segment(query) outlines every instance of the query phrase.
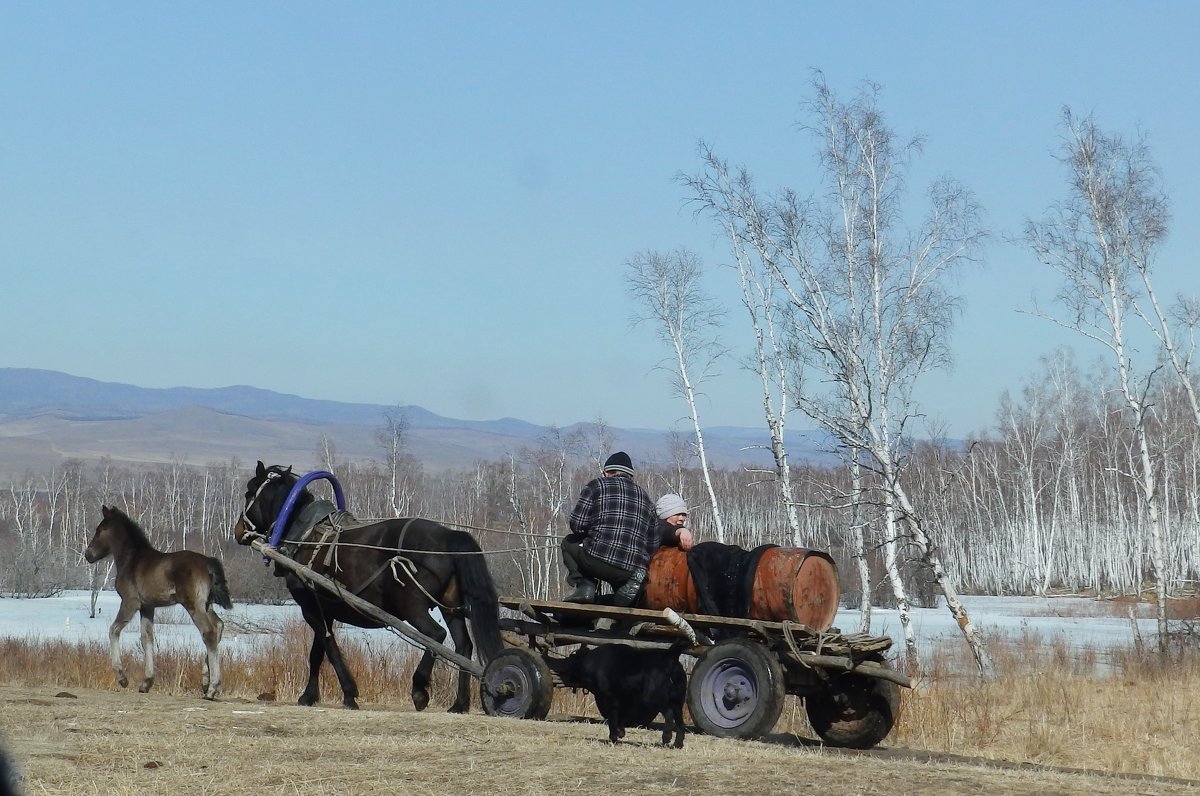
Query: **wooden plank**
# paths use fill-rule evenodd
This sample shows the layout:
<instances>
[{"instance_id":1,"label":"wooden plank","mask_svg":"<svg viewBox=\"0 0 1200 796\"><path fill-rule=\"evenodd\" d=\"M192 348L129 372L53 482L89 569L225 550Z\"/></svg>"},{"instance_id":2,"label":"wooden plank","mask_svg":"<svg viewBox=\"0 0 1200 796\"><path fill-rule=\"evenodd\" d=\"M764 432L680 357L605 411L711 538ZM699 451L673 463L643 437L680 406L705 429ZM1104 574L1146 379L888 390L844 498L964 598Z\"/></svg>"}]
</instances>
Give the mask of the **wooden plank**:
<instances>
[{"instance_id":1,"label":"wooden plank","mask_svg":"<svg viewBox=\"0 0 1200 796\"><path fill-rule=\"evenodd\" d=\"M817 655L802 652L799 656L789 653L781 656L785 661L795 664L833 669L862 676L890 681L902 686L912 688L910 677L882 665L874 661L861 661L856 663L846 657Z\"/></svg>"},{"instance_id":2,"label":"wooden plank","mask_svg":"<svg viewBox=\"0 0 1200 796\"><path fill-rule=\"evenodd\" d=\"M345 586L283 555L262 540L255 540L250 543L251 547L276 563L319 586L331 595L347 603L364 614L390 627L416 644L462 669L478 679L483 676L483 666L474 660L465 657L448 647L416 630L406 623L348 590Z\"/></svg>"},{"instance_id":3,"label":"wooden plank","mask_svg":"<svg viewBox=\"0 0 1200 796\"><path fill-rule=\"evenodd\" d=\"M698 614L680 613L684 620L698 630L738 630L751 632L775 645L787 645L786 638L789 633L801 649L814 648L844 654L864 654L884 651L892 646L892 640L885 636L876 637L863 634L844 635L834 631L821 632L798 623L786 623ZM660 611L645 609L536 600L506 597L500 600L501 605L515 610L528 609L550 623L561 621L562 617L590 618L639 619L661 625L668 625Z\"/></svg>"},{"instance_id":4,"label":"wooden plank","mask_svg":"<svg viewBox=\"0 0 1200 796\"><path fill-rule=\"evenodd\" d=\"M514 618L502 618L501 629L508 632L543 639L547 645L560 646L579 644L595 644L616 643L640 649L667 649L687 640L682 632L672 627L660 626L653 628L653 635L662 636L661 640L644 635L637 635L617 630L594 630L589 627L567 628L542 624ZM681 651L698 656L706 647L689 647Z\"/></svg>"}]
</instances>

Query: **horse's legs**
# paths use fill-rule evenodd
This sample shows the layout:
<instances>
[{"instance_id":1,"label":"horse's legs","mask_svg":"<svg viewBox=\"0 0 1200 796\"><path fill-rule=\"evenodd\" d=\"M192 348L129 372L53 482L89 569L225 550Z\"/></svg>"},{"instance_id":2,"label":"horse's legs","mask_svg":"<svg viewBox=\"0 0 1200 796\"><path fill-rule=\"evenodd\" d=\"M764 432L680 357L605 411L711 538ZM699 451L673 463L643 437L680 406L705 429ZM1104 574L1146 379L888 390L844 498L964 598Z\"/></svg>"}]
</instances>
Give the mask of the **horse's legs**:
<instances>
[{"instance_id":1,"label":"horse's legs","mask_svg":"<svg viewBox=\"0 0 1200 796\"><path fill-rule=\"evenodd\" d=\"M457 653L469 659L473 653L473 646L465 620L460 613L444 611L443 616L446 620ZM456 700L449 710L453 713L468 713L470 709L471 699L470 689L471 679L468 673L463 669L459 669ZM452 615L446 617L447 612Z\"/></svg>"},{"instance_id":2,"label":"horse's legs","mask_svg":"<svg viewBox=\"0 0 1200 796\"><path fill-rule=\"evenodd\" d=\"M343 705L350 709L358 709L357 699L358 695L357 684L345 664L333 633L333 622L325 620L318 605L311 608L302 608L302 614L314 632L313 641L309 656L309 677L305 688L298 701L302 705L309 706L319 702L319 673L321 664L327 656L336 674L343 693Z\"/></svg>"},{"instance_id":3,"label":"horse's legs","mask_svg":"<svg viewBox=\"0 0 1200 796\"><path fill-rule=\"evenodd\" d=\"M432 652L426 650L414 672L412 680L412 700L417 711L425 710L429 702L429 685L435 658ZM447 631L425 610L419 608L403 615L416 630L440 643L444 641ZM455 712L465 712L469 707L469 693L466 707L460 706L461 698L460 694L451 710Z\"/></svg>"},{"instance_id":4,"label":"horse's legs","mask_svg":"<svg viewBox=\"0 0 1200 796\"><path fill-rule=\"evenodd\" d=\"M155 644L153 626L155 608L143 606L140 610L141 616L141 639L145 661L145 668L143 681L139 687L139 692L144 693L148 692L153 685L155 674Z\"/></svg>"},{"instance_id":5,"label":"horse's legs","mask_svg":"<svg viewBox=\"0 0 1200 796\"><path fill-rule=\"evenodd\" d=\"M135 602L122 599L117 615L109 629L110 653L110 663L115 673L118 684L123 688L128 686L128 680L124 671L121 658L119 638L122 631L137 610L138 606Z\"/></svg>"},{"instance_id":6,"label":"horse's legs","mask_svg":"<svg viewBox=\"0 0 1200 796\"><path fill-rule=\"evenodd\" d=\"M345 663L334 635L331 620L324 641L325 654L336 674L343 693L343 703L346 708L355 710L359 707L357 703L358 691L356 682Z\"/></svg>"},{"instance_id":7,"label":"horse's legs","mask_svg":"<svg viewBox=\"0 0 1200 796\"><path fill-rule=\"evenodd\" d=\"M313 639L308 659L309 667L309 674L306 686L298 700L299 705L310 706L318 703L320 699L319 682L319 671L325 656L325 648L324 644L325 632L324 622L316 615L311 615L307 609L303 609L302 614L313 631Z\"/></svg>"}]
</instances>

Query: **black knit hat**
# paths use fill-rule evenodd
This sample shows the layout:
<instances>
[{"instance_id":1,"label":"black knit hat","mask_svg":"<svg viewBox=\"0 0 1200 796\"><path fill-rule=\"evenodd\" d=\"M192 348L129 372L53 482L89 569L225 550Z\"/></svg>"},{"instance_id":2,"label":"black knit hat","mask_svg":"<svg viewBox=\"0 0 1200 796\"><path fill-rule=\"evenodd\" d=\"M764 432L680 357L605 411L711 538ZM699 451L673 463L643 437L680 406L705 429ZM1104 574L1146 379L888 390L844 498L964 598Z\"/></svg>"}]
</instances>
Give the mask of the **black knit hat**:
<instances>
[{"instance_id":1,"label":"black knit hat","mask_svg":"<svg viewBox=\"0 0 1200 796\"><path fill-rule=\"evenodd\" d=\"M631 459L627 453L620 451L611 455L604 464L601 472L615 471L625 473L632 476L634 472Z\"/></svg>"}]
</instances>

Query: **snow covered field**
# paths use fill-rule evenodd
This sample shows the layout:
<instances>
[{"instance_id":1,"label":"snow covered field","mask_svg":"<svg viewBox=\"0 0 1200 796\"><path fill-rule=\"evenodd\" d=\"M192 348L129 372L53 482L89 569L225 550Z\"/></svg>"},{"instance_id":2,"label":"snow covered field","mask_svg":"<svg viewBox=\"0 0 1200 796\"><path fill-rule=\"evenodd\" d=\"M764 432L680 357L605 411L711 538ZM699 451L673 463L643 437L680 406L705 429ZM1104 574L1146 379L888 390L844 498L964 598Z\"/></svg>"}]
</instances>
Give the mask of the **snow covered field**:
<instances>
[{"instance_id":1,"label":"snow covered field","mask_svg":"<svg viewBox=\"0 0 1200 796\"><path fill-rule=\"evenodd\" d=\"M1016 636L1027 630L1038 633L1047 642L1063 640L1075 648L1105 649L1134 644L1133 622L1121 610L1113 611L1111 603L1076 597L1053 598L976 596L962 598L969 612L986 636ZM106 642L108 629L120 602L114 591L103 591L98 602L100 613L94 618L89 617L90 592L68 591L57 597L40 599L0 598L0 637ZM231 655L248 649L262 634L276 633L300 621L299 609L291 602L280 605L235 604L233 611L218 609L227 624L222 649ZM197 632L180 607L158 610L154 636L159 646L184 645L200 649L201 643ZM961 636L951 615L944 607L913 610L914 623L923 652L937 639L954 640ZM900 624L896 610L874 608L871 633L901 639ZM374 644L392 643L408 645L393 634L342 627L341 633L368 639ZM857 610L841 610L834 624L845 632L857 632L859 619ZM140 625L136 615L122 634L123 649L138 649ZM1143 638L1150 641L1156 629L1147 606L1142 606L1136 623Z\"/></svg>"},{"instance_id":2,"label":"snow covered field","mask_svg":"<svg viewBox=\"0 0 1200 796\"><path fill-rule=\"evenodd\" d=\"M1052 598L1020 597L965 596L962 600L972 621L978 625L984 636L1016 636L1027 630L1038 633L1046 642L1065 640L1071 647L1101 649L1132 645L1134 641L1134 625L1124 608L1115 608L1111 602L1078 597L1058 597ZM961 632L943 601L938 608L914 609L912 613L915 630L922 648L932 640L961 638ZM892 609L873 608L871 634L888 635L899 642L902 636L898 612ZM1141 605L1137 613L1137 631L1145 641L1157 632L1151 606ZM856 632L859 628L859 611L842 609L838 613L834 624L845 632Z\"/></svg>"},{"instance_id":3,"label":"snow covered field","mask_svg":"<svg viewBox=\"0 0 1200 796\"><path fill-rule=\"evenodd\" d=\"M89 617L91 593L85 590L69 590L56 597L36 599L0 598L0 637L9 637L52 640L60 639L78 642L99 641L107 645L108 628L115 617L120 601L114 590L101 592L97 604L100 613L94 618ZM289 621L300 621L299 610L293 603L275 606L238 604L230 611L216 609L226 623L222 650L249 644L254 636L263 632L280 632ZM182 644L202 650L199 633L181 607L174 606L157 610L154 628L156 644L162 647ZM122 648L137 649L140 644L140 617L136 614L122 632Z\"/></svg>"}]
</instances>

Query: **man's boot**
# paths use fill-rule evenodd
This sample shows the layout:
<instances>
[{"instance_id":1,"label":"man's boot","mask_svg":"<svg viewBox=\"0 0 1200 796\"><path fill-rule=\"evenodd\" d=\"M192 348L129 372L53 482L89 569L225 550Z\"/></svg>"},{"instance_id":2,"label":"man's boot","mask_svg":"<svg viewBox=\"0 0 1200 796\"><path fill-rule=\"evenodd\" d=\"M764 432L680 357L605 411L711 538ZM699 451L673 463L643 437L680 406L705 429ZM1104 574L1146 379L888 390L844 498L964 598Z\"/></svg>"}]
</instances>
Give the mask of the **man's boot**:
<instances>
[{"instance_id":1,"label":"man's boot","mask_svg":"<svg viewBox=\"0 0 1200 796\"><path fill-rule=\"evenodd\" d=\"M638 568L631 576L614 594L613 604L619 607L627 607L632 605L638 600L643 588L648 574L646 568Z\"/></svg>"},{"instance_id":2,"label":"man's boot","mask_svg":"<svg viewBox=\"0 0 1200 796\"><path fill-rule=\"evenodd\" d=\"M593 603L598 593L599 584L595 580L584 578L580 578L576 584L574 590L569 594L563 598L565 602L578 603Z\"/></svg>"}]
</instances>

